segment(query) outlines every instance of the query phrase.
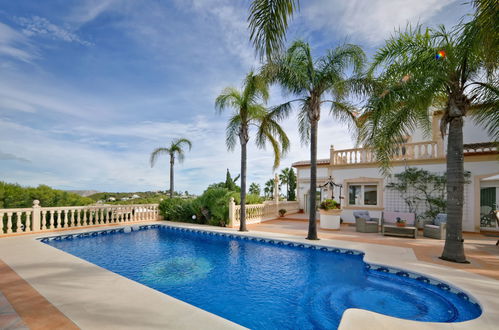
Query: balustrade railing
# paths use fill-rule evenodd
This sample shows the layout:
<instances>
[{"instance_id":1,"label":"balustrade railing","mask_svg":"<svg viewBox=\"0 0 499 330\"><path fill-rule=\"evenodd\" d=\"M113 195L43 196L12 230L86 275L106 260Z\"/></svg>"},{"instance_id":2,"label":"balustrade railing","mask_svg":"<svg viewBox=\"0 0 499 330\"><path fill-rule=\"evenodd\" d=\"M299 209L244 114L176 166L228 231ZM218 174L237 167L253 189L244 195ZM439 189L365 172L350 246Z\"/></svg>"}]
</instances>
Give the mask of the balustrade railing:
<instances>
[{"instance_id":1,"label":"balustrade railing","mask_svg":"<svg viewBox=\"0 0 499 330\"><path fill-rule=\"evenodd\" d=\"M252 204L246 205L246 223L248 224L259 223L267 220L271 220L277 218L279 214L279 209L285 209L289 215L289 213L295 213L299 211L299 203L296 201L283 201L278 203L274 202L266 202L262 204ZM229 227L235 227L239 226L240 222L240 205L236 205L233 198L229 203Z\"/></svg>"},{"instance_id":2,"label":"balustrade railing","mask_svg":"<svg viewBox=\"0 0 499 330\"><path fill-rule=\"evenodd\" d=\"M39 202L35 200L32 208L6 209L0 209L0 236L17 233L44 232L42 231L84 227L132 222L157 220L159 215L158 204L107 205L74 206L68 207L40 207Z\"/></svg>"},{"instance_id":3,"label":"balustrade railing","mask_svg":"<svg viewBox=\"0 0 499 330\"><path fill-rule=\"evenodd\" d=\"M443 146L441 143L433 141L426 142L408 143L396 147L392 150L391 160L413 160L434 159L444 157L443 152ZM376 161L373 151L369 148L355 148L353 149L337 150L331 149L331 161L332 165L349 165L360 164L375 163Z\"/></svg>"}]
</instances>

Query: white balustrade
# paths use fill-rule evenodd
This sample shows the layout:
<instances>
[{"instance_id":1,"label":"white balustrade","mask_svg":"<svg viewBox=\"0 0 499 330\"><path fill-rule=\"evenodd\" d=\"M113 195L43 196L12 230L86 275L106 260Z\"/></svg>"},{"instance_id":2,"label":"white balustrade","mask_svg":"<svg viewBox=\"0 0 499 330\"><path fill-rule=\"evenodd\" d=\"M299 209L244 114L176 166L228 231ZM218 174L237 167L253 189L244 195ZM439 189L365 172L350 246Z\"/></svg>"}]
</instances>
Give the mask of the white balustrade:
<instances>
[{"instance_id":1,"label":"white balustrade","mask_svg":"<svg viewBox=\"0 0 499 330\"><path fill-rule=\"evenodd\" d=\"M69 206L71 207L40 207L39 202L35 200L32 208L8 209L0 209L0 237L10 234L26 233L31 232L39 232L80 227L104 225L143 221L153 221L158 219L159 213L158 204L111 205Z\"/></svg>"},{"instance_id":2,"label":"white balustrade","mask_svg":"<svg viewBox=\"0 0 499 330\"><path fill-rule=\"evenodd\" d=\"M261 204L250 204L246 205L246 223L249 224L259 223L265 221L274 219L278 217L278 209L285 209L288 214L295 213L299 211L299 203L296 201L281 201L277 203L273 202L268 202ZM232 198L229 204L229 227L235 227L239 226L240 222L240 205L235 205L234 201Z\"/></svg>"},{"instance_id":3,"label":"white balustrade","mask_svg":"<svg viewBox=\"0 0 499 330\"><path fill-rule=\"evenodd\" d=\"M408 143L401 145L395 146L392 151L391 159L395 161L408 160L421 160L441 158L444 157L442 145L438 142L432 141L426 142ZM357 148L353 149L336 150L331 149L331 159L332 165L351 165L372 163L376 162L374 155L373 150L369 148Z\"/></svg>"}]
</instances>

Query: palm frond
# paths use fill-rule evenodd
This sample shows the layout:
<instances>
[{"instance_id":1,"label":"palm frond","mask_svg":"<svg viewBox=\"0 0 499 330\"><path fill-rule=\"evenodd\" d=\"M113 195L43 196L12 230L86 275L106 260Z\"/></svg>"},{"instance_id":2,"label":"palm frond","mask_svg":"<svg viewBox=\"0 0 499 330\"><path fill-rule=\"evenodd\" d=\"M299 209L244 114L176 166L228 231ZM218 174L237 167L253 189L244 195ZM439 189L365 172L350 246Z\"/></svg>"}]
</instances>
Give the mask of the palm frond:
<instances>
[{"instance_id":1,"label":"palm frond","mask_svg":"<svg viewBox=\"0 0 499 330\"><path fill-rule=\"evenodd\" d=\"M248 18L250 34L250 38L258 54L262 60L266 56L269 61L274 54L282 50L285 39L285 35L288 25L288 18L292 16L294 11L298 9L299 4L299 0L253 0L249 11L250 13Z\"/></svg>"},{"instance_id":2,"label":"palm frond","mask_svg":"<svg viewBox=\"0 0 499 330\"><path fill-rule=\"evenodd\" d=\"M169 148L158 147L160 148L157 148L151 153L150 158L150 165L152 168L155 164L159 155L166 154L170 155L171 151Z\"/></svg>"}]
</instances>

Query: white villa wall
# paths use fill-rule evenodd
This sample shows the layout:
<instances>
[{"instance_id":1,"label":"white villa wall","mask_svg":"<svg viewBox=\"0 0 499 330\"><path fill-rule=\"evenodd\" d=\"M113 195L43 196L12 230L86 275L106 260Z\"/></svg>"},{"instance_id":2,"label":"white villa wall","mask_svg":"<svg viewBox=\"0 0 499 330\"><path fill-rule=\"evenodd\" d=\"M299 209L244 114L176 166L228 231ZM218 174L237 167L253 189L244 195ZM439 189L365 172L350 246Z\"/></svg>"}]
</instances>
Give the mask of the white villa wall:
<instances>
[{"instance_id":1,"label":"white villa wall","mask_svg":"<svg viewBox=\"0 0 499 330\"><path fill-rule=\"evenodd\" d=\"M479 231L479 222L475 214L475 205L480 202L480 196L475 196L474 189L477 180L476 176L482 176L486 174L496 174L499 170L499 161L484 161L480 162L464 162L465 170L471 172L470 183L465 185L464 196L463 231ZM383 178L383 208L388 211L408 211L408 207L398 194L385 188L390 179L382 176L378 168L341 168L332 171L333 180L337 183L342 183L348 179L356 179L362 177L379 179ZM309 191L309 182L298 183L298 199L300 208L305 209L304 195ZM418 165L417 167L436 173L444 173L446 169L446 163L438 164ZM344 209L342 213L342 219L347 223L355 223L353 213L354 209ZM382 210L376 207L369 211L372 217L380 218ZM402 173L405 169L405 166L396 166L391 169L392 174ZM478 185L491 184L497 186L496 181L481 181ZM345 186L341 194L346 198L348 193ZM299 174L309 174L310 171L300 169ZM308 179L308 176L303 177L299 176L299 179ZM327 168L320 169L327 173ZM369 209L365 205L362 209ZM344 198L343 204L347 201Z\"/></svg>"}]
</instances>

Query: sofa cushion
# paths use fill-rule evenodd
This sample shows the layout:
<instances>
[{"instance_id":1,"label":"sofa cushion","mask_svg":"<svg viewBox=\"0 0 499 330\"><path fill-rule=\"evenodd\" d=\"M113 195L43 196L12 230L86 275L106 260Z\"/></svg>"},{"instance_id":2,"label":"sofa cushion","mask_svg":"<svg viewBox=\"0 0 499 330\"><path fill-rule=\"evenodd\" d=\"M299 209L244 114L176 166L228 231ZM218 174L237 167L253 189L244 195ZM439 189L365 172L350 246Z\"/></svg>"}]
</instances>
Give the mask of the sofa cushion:
<instances>
[{"instance_id":1,"label":"sofa cushion","mask_svg":"<svg viewBox=\"0 0 499 330\"><path fill-rule=\"evenodd\" d=\"M424 226L426 227L424 228L439 229L439 226L435 225L428 224Z\"/></svg>"},{"instance_id":2,"label":"sofa cushion","mask_svg":"<svg viewBox=\"0 0 499 330\"><path fill-rule=\"evenodd\" d=\"M447 214L443 213L438 213L433 222L434 225L439 226L444 223L446 223L447 219Z\"/></svg>"},{"instance_id":3,"label":"sofa cushion","mask_svg":"<svg viewBox=\"0 0 499 330\"><path fill-rule=\"evenodd\" d=\"M367 219L365 220L370 220L371 218L368 211L363 210L361 211L354 211L353 214L355 218L355 219L360 218Z\"/></svg>"}]
</instances>

